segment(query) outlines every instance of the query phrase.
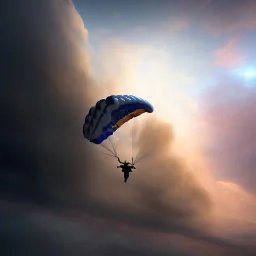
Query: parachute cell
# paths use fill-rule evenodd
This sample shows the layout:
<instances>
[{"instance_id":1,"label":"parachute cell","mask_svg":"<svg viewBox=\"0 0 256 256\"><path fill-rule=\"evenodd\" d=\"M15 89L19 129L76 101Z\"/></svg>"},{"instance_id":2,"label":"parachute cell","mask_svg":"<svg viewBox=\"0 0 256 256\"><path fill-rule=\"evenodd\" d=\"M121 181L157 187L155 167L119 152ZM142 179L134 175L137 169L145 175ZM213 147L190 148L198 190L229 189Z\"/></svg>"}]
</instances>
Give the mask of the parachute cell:
<instances>
[{"instance_id":1,"label":"parachute cell","mask_svg":"<svg viewBox=\"0 0 256 256\"><path fill-rule=\"evenodd\" d=\"M146 112L151 113L154 111L153 106L147 101L141 98L131 95L112 95L104 99L102 99L97 102L96 105L90 108L89 112L85 118L85 122L83 126L83 133L84 137L92 142L92 143L99 144L105 140L110 136L125 123L133 118L138 116Z\"/></svg>"}]
</instances>

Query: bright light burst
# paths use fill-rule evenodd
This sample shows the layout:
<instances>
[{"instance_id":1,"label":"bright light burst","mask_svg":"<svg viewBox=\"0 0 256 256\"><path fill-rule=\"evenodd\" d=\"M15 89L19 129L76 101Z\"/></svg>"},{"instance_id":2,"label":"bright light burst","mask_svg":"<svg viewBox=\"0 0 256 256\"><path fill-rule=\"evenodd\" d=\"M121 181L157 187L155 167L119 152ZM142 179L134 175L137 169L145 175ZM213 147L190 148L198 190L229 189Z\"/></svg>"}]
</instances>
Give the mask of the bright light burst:
<instances>
[{"instance_id":1,"label":"bright light burst","mask_svg":"<svg viewBox=\"0 0 256 256\"><path fill-rule=\"evenodd\" d=\"M256 78L256 69L251 69L253 68L245 70L244 74L243 75L244 78L248 80L251 80Z\"/></svg>"},{"instance_id":2,"label":"bright light burst","mask_svg":"<svg viewBox=\"0 0 256 256\"><path fill-rule=\"evenodd\" d=\"M240 69L236 72L239 76L240 76L244 78L244 79L248 81L252 81L252 80L256 79L256 68L252 67L248 67Z\"/></svg>"}]
</instances>

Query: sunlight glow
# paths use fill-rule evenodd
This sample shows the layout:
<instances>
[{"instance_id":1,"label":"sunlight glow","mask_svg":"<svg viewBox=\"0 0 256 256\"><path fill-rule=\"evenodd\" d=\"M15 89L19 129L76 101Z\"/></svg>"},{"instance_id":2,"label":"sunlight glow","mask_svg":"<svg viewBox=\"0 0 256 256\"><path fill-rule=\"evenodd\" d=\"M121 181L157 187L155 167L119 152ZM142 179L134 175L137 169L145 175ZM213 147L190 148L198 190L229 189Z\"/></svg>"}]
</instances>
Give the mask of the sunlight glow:
<instances>
[{"instance_id":1,"label":"sunlight glow","mask_svg":"<svg viewBox=\"0 0 256 256\"><path fill-rule=\"evenodd\" d=\"M189 97L187 88L194 84L193 78L188 77L185 75L177 73L168 53L156 51L157 52L152 51L142 58L140 63L138 66L137 76L135 80L134 93L149 100L155 107L155 114L162 119L171 123L178 132L178 134L184 134L189 128L189 123L191 115L196 105L193 99Z\"/></svg>"},{"instance_id":2,"label":"sunlight glow","mask_svg":"<svg viewBox=\"0 0 256 256\"><path fill-rule=\"evenodd\" d=\"M253 81L256 77L256 68L252 67L247 67L245 68L240 68L234 71L234 72L247 81Z\"/></svg>"},{"instance_id":3,"label":"sunlight glow","mask_svg":"<svg viewBox=\"0 0 256 256\"><path fill-rule=\"evenodd\" d=\"M133 94L143 98L152 103L155 109L153 115L169 123L173 126L176 138L183 138L191 136L191 124L197 111L197 101L190 96L191 89L196 84L194 78L187 75L183 70L179 70L176 65L171 53L164 50L153 47L129 44L118 40L112 40L104 44L98 54L97 68L98 72L94 76L100 81L110 81L107 87L106 83L102 83L103 88L109 88L106 94ZM148 115L146 114L141 116L139 121L148 119ZM104 66L99 64L104 62Z\"/></svg>"},{"instance_id":4,"label":"sunlight glow","mask_svg":"<svg viewBox=\"0 0 256 256\"><path fill-rule=\"evenodd\" d=\"M247 69L244 73L243 75L245 79L250 80L254 79L255 77L256 79L256 69Z\"/></svg>"}]
</instances>

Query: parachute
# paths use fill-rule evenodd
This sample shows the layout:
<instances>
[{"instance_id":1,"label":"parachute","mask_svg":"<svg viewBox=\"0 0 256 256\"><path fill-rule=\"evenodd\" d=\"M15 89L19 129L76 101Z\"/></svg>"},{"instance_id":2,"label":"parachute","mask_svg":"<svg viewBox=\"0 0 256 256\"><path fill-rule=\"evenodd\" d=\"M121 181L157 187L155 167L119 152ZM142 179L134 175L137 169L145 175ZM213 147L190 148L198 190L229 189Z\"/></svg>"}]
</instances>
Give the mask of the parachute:
<instances>
[{"instance_id":1,"label":"parachute","mask_svg":"<svg viewBox=\"0 0 256 256\"><path fill-rule=\"evenodd\" d=\"M85 122L83 126L83 134L85 138L89 140L93 143L98 144L105 140L124 124L133 118L138 116L146 112L151 113L154 111L153 106L147 101L141 98L130 95L113 95L98 101L95 106L91 107L88 114L85 119Z\"/></svg>"},{"instance_id":2,"label":"parachute","mask_svg":"<svg viewBox=\"0 0 256 256\"><path fill-rule=\"evenodd\" d=\"M100 144L107 139L112 135L123 125L128 122L133 118L137 117L145 113L152 113L154 110L153 106L146 100L136 96L132 95L112 95L104 99L99 100L96 105L90 108L89 112L85 118L85 121L83 127L83 133L84 137L92 143L96 144Z\"/></svg>"}]
</instances>

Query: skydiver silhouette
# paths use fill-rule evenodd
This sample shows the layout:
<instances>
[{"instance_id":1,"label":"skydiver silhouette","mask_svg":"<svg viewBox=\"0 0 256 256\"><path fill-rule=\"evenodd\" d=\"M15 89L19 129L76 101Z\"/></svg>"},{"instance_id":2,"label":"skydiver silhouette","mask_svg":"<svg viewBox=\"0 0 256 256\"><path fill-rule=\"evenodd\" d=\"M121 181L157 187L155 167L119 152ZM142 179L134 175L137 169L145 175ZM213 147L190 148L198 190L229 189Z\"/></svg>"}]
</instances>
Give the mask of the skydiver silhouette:
<instances>
[{"instance_id":1,"label":"skydiver silhouette","mask_svg":"<svg viewBox=\"0 0 256 256\"><path fill-rule=\"evenodd\" d=\"M118 168L122 168L122 172L124 173L124 182L127 182L127 180L129 177L130 172L132 172L132 169L136 169L136 167L134 166L135 165L125 161L124 162L120 161L119 157L118 160L121 165L116 167Z\"/></svg>"}]
</instances>

